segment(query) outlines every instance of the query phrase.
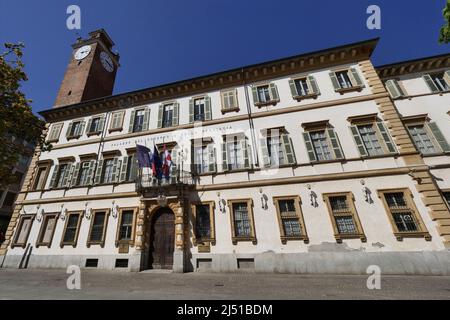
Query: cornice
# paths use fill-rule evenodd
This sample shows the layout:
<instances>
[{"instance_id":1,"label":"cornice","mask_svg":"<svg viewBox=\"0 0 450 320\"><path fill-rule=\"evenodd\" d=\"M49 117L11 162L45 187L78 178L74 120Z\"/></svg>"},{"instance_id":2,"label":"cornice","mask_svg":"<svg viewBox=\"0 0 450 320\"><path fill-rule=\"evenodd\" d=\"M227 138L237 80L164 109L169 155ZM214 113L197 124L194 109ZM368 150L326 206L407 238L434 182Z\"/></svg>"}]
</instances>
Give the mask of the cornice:
<instances>
[{"instance_id":1,"label":"cornice","mask_svg":"<svg viewBox=\"0 0 450 320\"><path fill-rule=\"evenodd\" d=\"M413 73L424 72L437 69L442 68L450 67L450 53L441 55L423 58L411 60L395 63L379 66L375 68L380 78L385 79Z\"/></svg>"},{"instance_id":2,"label":"cornice","mask_svg":"<svg viewBox=\"0 0 450 320\"><path fill-rule=\"evenodd\" d=\"M210 91L233 87L247 83L251 83L327 67L365 60L370 57L378 41L378 38L368 40L324 50L307 53L271 61L243 67L158 86L111 96L92 100L76 104L64 106L39 112L47 122L53 122L80 116L86 116L97 113L127 108L145 104L162 102L167 100L204 93Z\"/></svg>"}]
</instances>

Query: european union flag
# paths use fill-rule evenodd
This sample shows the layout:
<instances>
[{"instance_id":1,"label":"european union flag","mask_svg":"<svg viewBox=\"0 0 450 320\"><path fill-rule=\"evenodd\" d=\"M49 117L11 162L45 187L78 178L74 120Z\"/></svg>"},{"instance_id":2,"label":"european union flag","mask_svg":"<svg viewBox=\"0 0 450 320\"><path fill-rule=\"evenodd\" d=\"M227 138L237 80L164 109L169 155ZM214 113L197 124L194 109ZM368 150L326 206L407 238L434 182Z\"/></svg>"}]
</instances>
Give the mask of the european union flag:
<instances>
[{"instance_id":1,"label":"european union flag","mask_svg":"<svg viewBox=\"0 0 450 320\"><path fill-rule=\"evenodd\" d=\"M149 168L153 165L151 165L151 160L150 153L151 153L150 149L144 146L140 145L136 145L136 152L138 164L139 168Z\"/></svg>"}]
</instances>

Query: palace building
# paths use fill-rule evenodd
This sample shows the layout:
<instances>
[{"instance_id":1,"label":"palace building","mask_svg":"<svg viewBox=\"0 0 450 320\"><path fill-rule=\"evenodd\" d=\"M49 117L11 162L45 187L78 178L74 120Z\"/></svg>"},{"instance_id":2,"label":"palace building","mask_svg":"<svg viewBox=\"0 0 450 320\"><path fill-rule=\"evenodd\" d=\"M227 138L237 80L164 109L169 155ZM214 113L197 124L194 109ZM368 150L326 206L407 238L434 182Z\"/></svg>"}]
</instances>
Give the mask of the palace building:
<instances>
[{"instance_id":1,"label":"palace building","mask_svg":"<svg viewBox=\"0 0 450 320\"><path fill-rule=\"evenodd\" d=\"M137 271L149 269L171 269L175 272L204 271L242 271L300 273L366 273L368 266L377 265L383 274L450 274L450 54L374 67L370 59L379 39L374 39L294 56L122 94L112 95L120 57L113 52L114 43L102 28L89 34L89 39L79 39L73 46L73 53L53 107L40 113L48 124L44 133L53 146L51 151L43 152L37 148L19 194L0 254L1 266L15 268L64 268L70 265L91 268ZM159 152L169 150L172 163L169 177L156 179L149 168L138 168L136 151L138 144Z\"/></svg>"}]
</instances>

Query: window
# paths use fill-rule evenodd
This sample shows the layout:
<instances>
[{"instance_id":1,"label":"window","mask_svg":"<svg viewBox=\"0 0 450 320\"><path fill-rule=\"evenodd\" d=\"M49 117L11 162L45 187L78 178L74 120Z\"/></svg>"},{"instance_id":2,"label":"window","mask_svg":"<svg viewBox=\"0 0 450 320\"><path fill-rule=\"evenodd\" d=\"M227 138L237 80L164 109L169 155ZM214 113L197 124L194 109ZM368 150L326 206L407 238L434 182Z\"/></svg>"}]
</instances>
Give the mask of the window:
<instances>
[{"instance_id":1,"label":"window","mask_svg":"<svg viewBox=\"0 0 450 320\"><path fill-rule=\"evenodd\" d=\"M450 191L445 191L441 194L443 194L443 197L445 201L449 208L450 208Z\"/></svg>"},{"instance_id":2,"label":"window","mask_svg":"<svg viewBox=\"0 0 450 320\"><path fill-rule=\"evenodd\" d=\"M215 245L215 241L214 214L214 209L215 205L213 201L209 202L205 202L192 205L192 210L194 218L195 234L194 241L194 245L201 244L207 242L211 242L211 244Z\"/></svg>"},{"instance_id":3,"label":"window","mask_svg":"<svg viewBox=\"0 0 450 320\"><path fill-rule=\"evenodd\" d=\"M39 231L38 239L35 247L44 246L50 247L52 242L53 237L57 221L58 215L59 214L53 213L47 213L43 215L40 232Z\"/></svg>"},{"instance_id":4,"label":"window","mask_svg":"<svg viewBox=\"0 0 450 320\"><path fill-rule=\"evenodd\" d=\"M450 78L450 71L448 71L444 73L444 72L432 74L427 74L423 76L423 77L431 91L434 92L444 92L450 90L449 82Z\"/></svg>"},{"instance_id":5,"label":"window","mask_svg":"<svg viewBox=\"0 0 450 320\"><path fill-rule=\"evenodd\" d=\"M172 125L173 118L174 108L173 104L169 104L164 106L163 121L163 128L167 127L171 127Z\"/></svg>"},{"instance_id":6,"label":"window","mask_svg":"<svg viewBox=\"0 0 450 320\"><path fill-rule=\"evenodd\" d=\"M280 229L281 240L283 244L290 240L302 240L306 243L309 242L301 210L300 203L300 198L297 196L289 196L285 197L274 197L274 203L277 211L277 215Z\"/></svg>"},{"instance_id":7,"label":"window","mask_svg":"<svg viewBox=\"0 0 450 320\"><path fill-rule=\"evenodd\" d=\"M160 105L158 115L158 128L166 128L179 125L179 103L175 102L171 102L169 103L165 103ZM191 98L189 108L190 118L193 118L193 101ZM192 120L193 123L193 119Z\"/></svg>"},{"instance_id":8,"label":"window","mask_svg":"<svg viewBox=\"0 0 450 320\"><path fill-rule=\"evenodd\" d=\"M328 122L319 122L321 123L302 124L302 125L306 132L303 133L303 136L309 157L311 162L335 160L339 160L344 158L344 154L337 135L334 129L329 126Z\"/></svg>"},{"instance_id":9,"label":"window","mask_svg":"<svg viewBox=\"0 0 450 320\"><path fill-rule=\"evenodd\" d=\"M212 172L216 172L216 161L214 144L210 143L204 144L193 141L193 172L200 174Z\"/></svg>"},{"instance_id":10,"label":"window","mask_svg":"<svg viewBox=\"0 0 450 320\"><path fill-rule=\"evenodd\" d=\"M261 106L273 104L274 106L278 101L279 103L279 97L278 90L275 84L273 83L269 83L271 84L259 85L253 86L252 91L253 98L255 106Z\"/></svg>"},{"instance_id":11,"label":"window","mask_svg":"<svg viewBox=\"0 0 450 320\"><path fill-rule=\"evenodd\" d=\"M294 99L301 99L301 98L317 96L320 92L316 81L314 77L312 76L308 76L306 77L289 80L290 90L291 88L291 93Z\"/></svg>"},{"instance_id":12,"label":"window","mask_svg":"<svg viewBox=\"0 0 450 320\"><path fill-rule=\"evenodd\" d=\"M56 179L54 182L53 186L56 188L61 188L66 187L70 168L70 164L66 163L63 163L58 166L55 166Z\"/></svg>"},{"instance_id":13,"label":"window","mask_svg":"<svg viewBox=\"0 0 450 320\"><path fill-rule=\"evenodd\" d=\"M117 131L121 131L123 129L124 111L117 111L119 112L114 112L112 113L110 125L109 132Z\"/></svg>"},{"instance_id":14,"label":"window","mask_svg":"<svg viewBox=\"0 0 450 320\"><path fill-rule=\"evenodd\" d=\"M88 238L87 246L94 245L99 245L103 247L106 233L106 229L108 220L109 210L94 210L92 214L90 230Z\"/></svg>"},{"instance_id":15,"label":"window","mask_svg":"<svg viewBox=\"0 0 450 320\"><path fill-rule=\"evenodd\" d=\"M360 89L364 86L363 82L356 69L352 68L349 69L336 71L330 73L330 77L332 81L333 86L336 91L341 93L346 91L356 89Z\"/></svg>"},{"instance_id":16,"label":"window","mask_svg":"<svg viewBox=\"0 0 450 320\"><path fill-rule=\"evenodd\" d=\"M205 99L203 98L199 98L194 100L194 121L204 121L205 119Z\"/></svg>"},{"instance_id":17,"label":"window","mask_svg":"<svg viewBox=\"0 0 450 320\"><path fill-rule=\"evenodd\" d=\"M448 144L446 139L435 122L421 121L422 122L407 124L407 128L410 135L415 145L419 152L423 154L432 154L442 152L450 152L450 145Z\"/></svg>"},{"instance_id":18,"label":"window","mask_svg":"<svg viewBox=\"0 0 450 320\"><path fill-rule=\"evenodd\" d=\"M278 128L276 129L268 129L263 131L262 133L265 137L261 140L261 144L263 164L264 167L278 167L284 165L290 165L296 163L295 155L293 151L293 147L290 139L288 134L284 128Z\"/></svg>"},{"instance_id":19,"label":"window","mask_svg":"<svg viewBox=\"0 0 450 320\"><path fill-rule=\"evenodd\" d=\"M222 107L222 113L230 111L236 111L239 109L237 95L237 91L238 90L235 89L231 90L221 91Z\"/></svg>"},{"instance_id":20,"label":"window","mask_svg":"<svg viewBox=\"0 0 450 320\"><path fill-rule=\"evenodd\" d=\"M427 240L431 240L431 237L426 230L423 222L412 199L412 195L408 189L402 189L398 190L385 190L379 191L379 195L384 205L393 229L395 235L400 242L405 237L423 237Z\"/></svg>"},{"instance_id":21,"label":"window","mask_svg":"<svg viewBox=\"0 0 450 320\"><path fill-rule=\"evenodd\" d=\"M131 132L139 132L143 131L144 123L145 110L141 109L143 110L137 110L135 114L134 124L133 127L133 131Z\"/></svg>"},{"instance_id":22,"label":"window","mask_svg":"<svg viewBox=\"0 0 450 320\"><path fill-rule=\"evenodd\" d=\"M89 135L98 134L102 132L104 127L105 117L103 116L99 116L101 117L94 117L88 121L87 134Z\"/></svg>"},{"instance_id":23,"label":"window","mask_svg":"<svg viewBox=\"0 0 450 320\"><path fill-rule=\"evenodd\" d=\"M27 243L28 238L35 216L36 215L22 215L21 214L20 219L18 226L16 230L15 237L11 247L20 247L25 248Z\"/></svg>"},{"instance_id":24,"label":"window","mask_svg":"<svg viewBox=\"0 0 450 320\"><path fill-rule=\"evenodd\" d=\"M114 165L115 159L113 158L109 158L111 159L105 159L104 161L103 168L103 172L102 176L103 176L102 182L105 183L110 183L115 181L113 181L114 171Z\"/></svg>"},{"instance_id":25,"label":"window","mask_svg":"<svg viewBox=\"0 0 450 320\"><path fill-rule=\"evenodd\" d=\"M237 137L233 137L232 141L227 141L226 144L226 152L227 170L236 170L243 169L244 167L243 154L242 145L240 141L239 141Z\"/></svg>"},{"instance_id":26,"label":"window","mask_svg":"<svg viewBox=\"0 0 450 320\"><path fill-rule=\"evenodd\" d=\"M85 122L81 120L73 120L69 125L66 136L68 140L69 139L78 138L82 135L84 130Z\"/></svg>"},{"instance_id":27,"label":"window","mask_svg":"<svg viewBox=\"0 0 450 320\"><path fill-rule=\"evenodd\" d=\"M251 199L245 199L243 200L229 200L228 203L230 214L232 230L232 240L233 244L237 244L238 241L252 241L253 244L257 244L257 241L254 226L252 206L254 205Z\"/></svg>"},{"instance_id":28,"label":"window","mask_svg":"<svg viewBox=\"0 0 450 320\"><path fill-rule=\"evenodd\" d=\"M353 195L350 193L339 193L337 194L324 194L323 196L327 205L337 242L341 242L343 240L341 239L360 238L364 243L366 240L354 203Z\"/></svg>"},{"instance_id":29,"label":"window","mask_svg":"<svg viewBox=\"0 0 450 320\"><path fill-rule=\"evenodd\" d=\"M360 135L365 148L369 156L373 156L380 155L384 153L382 148L378 140L375 129L374 129L373 125L369 124L365 125L356 126Z\"/></svg>"},{"instance_id":30,"label":"window","mask_svg":"<svg viewBox=\"0 0 450 320\"><path fill-rule=\"evenodd\" d=\"M80 169L79 176L77 184L79 186L85 186L91 184L92 177L92 173L93 167L92 169L91 161L82 161L80 165Z\"/></svg>"},{"instance_id":31,"label":"window","mask_svg":"<svg viewBox=\"0 0 450 320\"><path fill-rule=\"evenodd\" d=\"M405 90L398 80L392 79L391 80L387 80L385 83L385 85L392 98L395 99L400 97L404 97L407 95Z\"/></svg>"},{"instance_id":32,"label":"window","mask_svg":"<svg viewBox=\"0 0 450 320\"><path fill-rule=\"evenodd\" d=\"M118 226L116 240L116 247L121 243L127 243L130 245L134 245L135 227L135 219L138 209L139 208L120 208L118 220L119 221Z\"/></svg>"},{"instance_id":33,"label":"window","mask_svg":"<svg viewBox=\"0 0 450 320\"><path fill-rule=\"evenodd\" d=\"M3 202L3 206L6 207L10 207L14 205L17 195L17 193L11 192L7 192Z\"/></svg>"},{"instance_id":34,"label":"window","mask_svg":"<svg viewBox=\"0 0 450 320\"><path fill-rule=\"evenodd\" d=\"M80 212L69 212L66 217L65 220L65 225L61 243L61 247L65 246L66 245L71 245L74 247L76 246L81 222L81 217L82 213Z\"/></svg>"},{"instance_id":35,"label":"window","mask_svg":"<svg viewBox=\"0 0 450 320\"><path fill-rule=\"evenodd\" d=\"M58 123L52 125L48 135L47 142L57 142L59 139L62 127L63 127L63 123Z\"/></svg>"}]
</instances>

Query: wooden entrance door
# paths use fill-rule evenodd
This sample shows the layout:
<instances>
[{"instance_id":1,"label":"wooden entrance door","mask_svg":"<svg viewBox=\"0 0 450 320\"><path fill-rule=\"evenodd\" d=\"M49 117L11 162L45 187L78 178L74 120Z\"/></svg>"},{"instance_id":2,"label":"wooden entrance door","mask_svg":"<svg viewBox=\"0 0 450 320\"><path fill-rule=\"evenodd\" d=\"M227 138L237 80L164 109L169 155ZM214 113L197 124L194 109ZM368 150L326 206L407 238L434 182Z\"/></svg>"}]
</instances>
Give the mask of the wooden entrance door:
<instances>
[{"instance_id":1,"label":"wooden entrance door","mask_svg":"<svg viewBox=\"0 0 450 320\"><path fill-rule=\"evenodd\" d=\"M169 208L160 208L154 215L152 222L150 244L150 265L152 269L172 269L173 265L174 241L175 243L174 234L175 236L174 214Z\"/></svg>"}]
</instances>

